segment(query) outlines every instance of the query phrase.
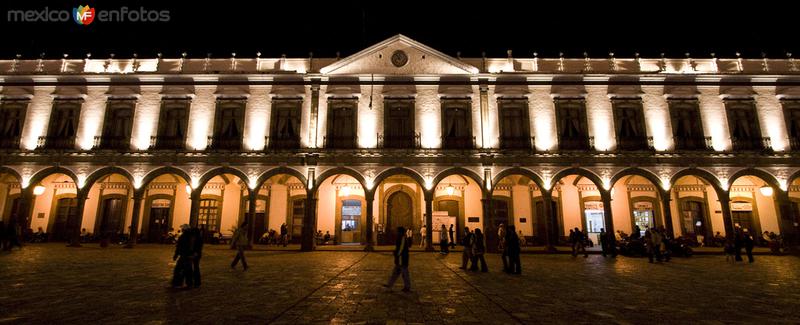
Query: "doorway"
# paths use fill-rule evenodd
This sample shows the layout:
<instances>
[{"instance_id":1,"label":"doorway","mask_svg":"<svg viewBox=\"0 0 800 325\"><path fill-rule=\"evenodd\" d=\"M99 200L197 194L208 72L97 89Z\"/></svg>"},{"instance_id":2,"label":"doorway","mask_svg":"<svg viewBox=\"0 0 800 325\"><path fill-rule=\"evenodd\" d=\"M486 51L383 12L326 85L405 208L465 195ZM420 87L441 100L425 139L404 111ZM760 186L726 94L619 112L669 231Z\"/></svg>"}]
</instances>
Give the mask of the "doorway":
<instances>
[{"instance_id":1,"label":"doorway","mask_svg":"<svg viewBox=\"0 0 800 325\"><path fill-rule=\"evenodd\" d=\"M49 230L51 240L60 241L65 241L69 239L70 235L76 230L75 228L81 226L77 225L77 199L73 197L74 198L64 198L58 199L53 220L50 231Z\"/></svg>"},{"instance_id":2,"label":"doorway","mask_svg":"<svg viewBox=\"0 0 800 325\"><path fill-rule=\"evenodd\" d=\"M102 211L101 217L95 231L102 238L106 238L113 242L117 241L119 236L123 232L122 228L124 224L124 213L123 200L120 198L107 198L102 201L101 211Z\"/></svg>"},{"instance_id":3,"label":"doorway","mask_svg":"<svg viewBox=\"0 0 800 325\"><path fill-rule=\"evenodd\" d=\"M148 226L147 241L153 243L164 243L166 236L170 229L169 217L171 204L171 201L167 199L156 199L151 202L149 214L149 221Z\"/></svg>"},{"instance_id":4,"label":"doorway","mask_svg":"<svg viewBox=\"0 0 800 325\"><path fill-rule=\"evenodd\" d=\"M361 243L361 224L362 208L360 200L343 200L341 210L341 238L338 242L343 244L350 243Z\"/></svg>"},{"instance_id":5,"label":"doorway","mask_svg":"<svg viewBox=\"0 0 800 325\"><path fill-rule=\"evenodd\" d=\"M401 226L407 229L413 226L413 203L410 195L402 191L398 191L391 194L387 201L387 226L385 230L387 243L394 243L400 234L397 233L397 227Z\"/></svg>"}]
</instances>

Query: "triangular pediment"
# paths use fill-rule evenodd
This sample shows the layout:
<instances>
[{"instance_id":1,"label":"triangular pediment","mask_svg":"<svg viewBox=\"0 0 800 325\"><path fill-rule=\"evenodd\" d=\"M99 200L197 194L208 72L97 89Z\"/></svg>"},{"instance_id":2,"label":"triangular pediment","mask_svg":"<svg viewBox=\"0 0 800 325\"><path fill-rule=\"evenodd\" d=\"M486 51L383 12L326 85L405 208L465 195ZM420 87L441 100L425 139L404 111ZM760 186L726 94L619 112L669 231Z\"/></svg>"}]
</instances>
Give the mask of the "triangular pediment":
<instances>
[{"instance_id":1,"label":"triangular pediment","mask_svg":"<svg viewBox=\"0 0 800 325\"><path fill-rule=\"evenodd\" d=\"M321 74L335 75L374 74L397 75L462 75L479 73L477 68L402 35L399 34L325 67L320 70Z\"/></svg>"}]
</instances>

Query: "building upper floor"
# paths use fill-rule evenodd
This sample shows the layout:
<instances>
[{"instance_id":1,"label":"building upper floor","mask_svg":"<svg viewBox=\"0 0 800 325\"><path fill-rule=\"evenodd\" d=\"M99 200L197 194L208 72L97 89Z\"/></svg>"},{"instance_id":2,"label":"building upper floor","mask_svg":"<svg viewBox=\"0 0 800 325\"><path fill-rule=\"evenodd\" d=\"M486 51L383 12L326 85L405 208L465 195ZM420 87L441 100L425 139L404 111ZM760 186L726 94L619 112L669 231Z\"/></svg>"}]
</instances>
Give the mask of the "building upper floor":
<instances>
[{"instance_id":1,"label":"building upper floor","mask_svg":"<svg viewBox=\"0 0 800 325\"><path fill-rule=\"evenodd\" d=\"M509 58L500 59L451 57L405 37L398 35L346 58L322 59L208 58L104 59L20 60L0 61L0 147L10 150L127 151L175 150L180 151L246 151L320 149L518 150L540 152L750 152L762 154L800 151L800 76L791 57L784 59L625 59L571 59Z\"/></svg>"}]
</instances>

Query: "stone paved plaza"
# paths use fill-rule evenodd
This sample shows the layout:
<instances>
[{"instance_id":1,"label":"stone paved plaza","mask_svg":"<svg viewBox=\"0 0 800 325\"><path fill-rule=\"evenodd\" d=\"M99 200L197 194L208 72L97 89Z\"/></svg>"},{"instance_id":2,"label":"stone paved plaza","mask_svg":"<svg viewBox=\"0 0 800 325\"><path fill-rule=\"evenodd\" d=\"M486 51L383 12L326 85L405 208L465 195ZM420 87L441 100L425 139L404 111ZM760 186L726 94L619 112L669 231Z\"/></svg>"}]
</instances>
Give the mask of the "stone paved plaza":
<instances>
[{"instance_id":1,"label":"stone paved plaza","mask_svg":"<svg viewBox=\"0 0 800 325\"><path fill-rule=\"evenodd\" d=\"M27 245L22 251L2 252L0 256L0 323L89 323L93 324L228 323L545 323L799 323L800 319L797 309L800 301L800 259L793 257L758 256L755 264L730 264L721 256L697 256L661 264L648 264L647 260L627 258L605 259L598 255L574 258L567 255L523 255L523 275L513 276L500 272L501 261L498 255L488 255L490 273L473 273L459 270L460 252L444 257L435 253L414 252L411 256L412 293L402 293L400 283L390 292L379 285L386 280L392 266L392 259L389 252L323 251L304 253L293 251L250 251L247 258L251 268L245 272L228 268L234 252L222 246L207 246L202 263L204 284L197 290L172 290L166 288L172 272L171 246L139 245L133 250L114 247L103 249L90 245L79 248L68 248L58 244Z\"/></svg>"}]
</instances>

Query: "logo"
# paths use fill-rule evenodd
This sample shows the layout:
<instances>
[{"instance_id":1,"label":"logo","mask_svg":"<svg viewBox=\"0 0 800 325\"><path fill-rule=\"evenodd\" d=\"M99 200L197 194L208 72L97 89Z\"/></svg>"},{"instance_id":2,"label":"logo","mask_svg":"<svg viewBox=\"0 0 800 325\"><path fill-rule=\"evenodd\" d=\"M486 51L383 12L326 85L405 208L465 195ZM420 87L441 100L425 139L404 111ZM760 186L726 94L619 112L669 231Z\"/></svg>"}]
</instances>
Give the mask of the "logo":
<instances>
[{"instance_id":1,"label":"logo","mask_svg":"<svg viewBox=\"0 0 800 325\"><path fill-rule=\"evenodd\" d=\"M73 17L76 23L80 25L88 25L94 21L95 15L95 8L90 8L87 4L86 6L80 6L77 8L73 8Z\"/></svg>"}]
</instances>

